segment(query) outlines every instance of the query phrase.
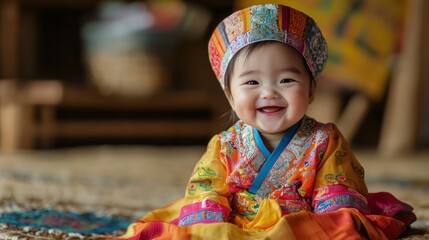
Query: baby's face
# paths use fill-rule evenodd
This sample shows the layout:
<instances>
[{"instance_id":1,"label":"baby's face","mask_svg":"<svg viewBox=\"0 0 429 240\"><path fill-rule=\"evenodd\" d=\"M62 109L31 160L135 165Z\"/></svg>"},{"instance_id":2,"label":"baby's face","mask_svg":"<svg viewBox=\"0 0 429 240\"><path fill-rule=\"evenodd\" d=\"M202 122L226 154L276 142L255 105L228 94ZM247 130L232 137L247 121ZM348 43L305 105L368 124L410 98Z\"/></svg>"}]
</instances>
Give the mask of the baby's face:
<instances>
[{"instance_id":1,"label":"baby's face","mask_svg":"<svg viewBox=\"0 0 429 240\"><path fill-rule=\"evenodd\" d=\"M304 65L302 57L295 49L283 43L274 42L256 49L248 55L245 51L237 57L232 73L230 82L231 96L229 99L231 106L241 120L250 125L257 128L262 134L282 134L290 127L301 119L305 114L314 94L314 84L310 86L310 76Z\"/></svg>"}]
</instances>

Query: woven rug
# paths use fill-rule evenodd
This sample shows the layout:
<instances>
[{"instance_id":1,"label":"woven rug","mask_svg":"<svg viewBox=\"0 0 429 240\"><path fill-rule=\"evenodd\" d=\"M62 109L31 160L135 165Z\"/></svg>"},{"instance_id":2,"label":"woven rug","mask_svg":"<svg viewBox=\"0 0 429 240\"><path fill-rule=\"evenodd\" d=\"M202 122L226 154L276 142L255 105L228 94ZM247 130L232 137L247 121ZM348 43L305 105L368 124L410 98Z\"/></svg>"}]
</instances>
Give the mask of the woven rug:
<instances>
[{"instance_id":1,"label":"woven rug","mask_svg":"<svg viewBox=\"0 0 429 240\"><path fill-rule=\"evenodd\" d=\"M117 209L106 207L103 210L86 207L80 204L70 203L58 203L54 205L48 204L42 200L29 199L24 202L19 202L14 199L8 198L0 200L0 239L106 239L123 234L129 224L136 218L124 213L130 211L119 211Z\"/></svg>"},{"instance_id":2,"label":"woven rug","mask_svg":"<svg viewBox=\"0 0 429 240\"><path fill-rule=\"evenodd\" d=\"M127 224L144 215L150 210L164 205L183 195L186 183L196 162L204 151L204 147L108 147L104 146L63 150L20 153L12 156L0 156L0 239L107 239L123 234ZM400 239L429 239L429 176L426 172L429 168L429 154L393 159L382 159L372 153L359 153L357 156L366 170L366 178L370 192L385 191L390 192L400 199L414 206L418 220Z\"/></svg>"}]
</instances>

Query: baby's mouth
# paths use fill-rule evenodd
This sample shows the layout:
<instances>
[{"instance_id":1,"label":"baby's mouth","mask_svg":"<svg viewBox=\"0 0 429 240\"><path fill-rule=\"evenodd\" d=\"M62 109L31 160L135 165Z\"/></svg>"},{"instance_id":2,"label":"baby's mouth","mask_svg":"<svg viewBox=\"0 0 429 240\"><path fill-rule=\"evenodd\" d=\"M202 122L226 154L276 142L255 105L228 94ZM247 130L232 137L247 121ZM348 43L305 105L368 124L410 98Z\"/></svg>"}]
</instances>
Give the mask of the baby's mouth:
<instances>
[{"instance_id":1,"label":"baby's mouth","mask_svg":"<svg viewBox=\"0 0 429 240\"><path fill-rule=\"evenodd\" d=\"M272 106L269 106L265 107L257 108L257 111L264 113L274 113L282 111L284 108L285 107Z\"/></svg>"}]
</instances>

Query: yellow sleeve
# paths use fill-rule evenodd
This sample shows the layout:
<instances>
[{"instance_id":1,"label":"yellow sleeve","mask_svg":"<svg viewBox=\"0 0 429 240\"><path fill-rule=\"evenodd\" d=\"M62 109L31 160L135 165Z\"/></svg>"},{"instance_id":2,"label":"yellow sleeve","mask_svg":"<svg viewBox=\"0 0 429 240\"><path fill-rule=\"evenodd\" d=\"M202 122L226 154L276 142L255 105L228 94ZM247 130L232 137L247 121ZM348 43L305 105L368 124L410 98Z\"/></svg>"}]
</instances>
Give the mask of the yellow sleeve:
<instances>
[{"instance_id":1,"label":"yellow sleeve","mask_svg":"<svg viewBox=\"0 0 429 240\"><path fill-rule=\"evenodd\" d=\"M226 176L227 178L226 168L220 158L220 140L218 136L213 137L209 143L206 151L200 160L196 165L187 186L185 198L188 204L182 207L179 219L179 225L188 225L198 223L202 223L226 221L229 216L231 195L226 184Z\"/></svg>"},{"instance_id":2,"label":"yellow sleeve","mask_svg":"<svg viewBox=\"0 0 429 240\"><path fill-rule=\"evenodd\" d=\"M364 179L364 170L353 154L348 144L335 125L332 124L332 129L329 135L327 147L322 159L317 168L313 196L313 206L316 213L328 212L342 208L355 208L364 213L368 211L366 196L369 194Z\"/></svg>"}]
</instances>

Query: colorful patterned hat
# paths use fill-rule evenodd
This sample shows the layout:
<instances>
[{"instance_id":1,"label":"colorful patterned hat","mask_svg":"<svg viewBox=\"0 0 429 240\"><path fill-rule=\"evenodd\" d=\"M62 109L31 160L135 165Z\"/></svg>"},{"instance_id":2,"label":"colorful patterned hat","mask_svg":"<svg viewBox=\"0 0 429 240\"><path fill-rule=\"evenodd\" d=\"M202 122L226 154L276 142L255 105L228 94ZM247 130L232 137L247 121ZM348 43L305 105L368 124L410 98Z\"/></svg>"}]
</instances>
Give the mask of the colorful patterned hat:
<instances>
[{"instance_id":1,"label":"colorful patterned hat","mask_svg":"<svg viewBox=\"0 0 429 240\"><path fill-rule=\"evenodd\" d=\"M327 61L327 44L319 28L313 19L301 12L290 7L277 4L267 4L265 5L257 5L237 11L226 18L217 26L209 41L209 60L217 78L223 87L223 78L227 67L231 59L239 50L248 45L257 42L271 40L285 43L297 49L304 57L310 70L315 78L322 71Z\"/></svg>"}]
</instances>

